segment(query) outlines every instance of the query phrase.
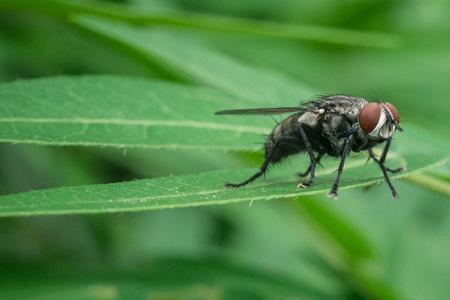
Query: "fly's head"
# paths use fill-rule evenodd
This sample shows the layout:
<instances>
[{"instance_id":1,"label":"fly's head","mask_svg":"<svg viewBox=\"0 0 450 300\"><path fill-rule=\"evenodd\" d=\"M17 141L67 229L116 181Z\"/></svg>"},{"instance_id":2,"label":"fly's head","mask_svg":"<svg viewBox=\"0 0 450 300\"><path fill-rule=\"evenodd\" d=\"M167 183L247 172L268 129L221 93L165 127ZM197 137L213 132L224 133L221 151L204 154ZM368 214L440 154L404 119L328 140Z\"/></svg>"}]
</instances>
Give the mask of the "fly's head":
<instances>
[{"instance_id":1,"label":"fly's head","mask_svg":"<svg viewBox=\"0 0 450 300\"><path fill-rule=\"evenodd\" d=\"M386 102L384 103L370 102L361 109L359 113L359 124L360 128L364 134L368 136L369 139L376 140L386 140L392 136L396 129L402 132L402 128L399 126L400 120L399 115L397 109L391 104Z\"/></svg>"}]
</instances>

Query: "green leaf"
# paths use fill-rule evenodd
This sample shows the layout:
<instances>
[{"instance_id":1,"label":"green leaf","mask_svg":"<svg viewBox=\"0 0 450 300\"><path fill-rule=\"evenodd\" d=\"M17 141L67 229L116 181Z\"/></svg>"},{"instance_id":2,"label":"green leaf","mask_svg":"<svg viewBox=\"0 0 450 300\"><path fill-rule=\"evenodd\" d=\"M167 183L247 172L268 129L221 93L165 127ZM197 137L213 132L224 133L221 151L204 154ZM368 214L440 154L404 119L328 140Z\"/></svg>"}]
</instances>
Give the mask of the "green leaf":
<instances>
[{"instance_id":1,"label":"green leaf","mask_svg":"<svg viewBox=\"0 0 450 300\"><path fill-rule=\"evenodd\" d=\"M139 271L108 268L104 267L97 269L68 266L64 268L55 267L35 268L16 266L6 266L0 277L0 299L75 299L97 300L114 299L187 299L198 300L221 299L293 299L300 296L304 299L328 299L333 296L329 293L328 287L315 287L296 278L292 278L282 273L265 270L249 266L242 262L232 262L222 258L207 257L199 259L178 258L174 259L160 259L144 265ZM336 299L342 299L339 295Z\"/></svg>"},{"instance_id":2,"label":"green leaf","mask_svg":"<svg viewBox=\"0 0 450 300\"><path fill-rule=\"evenodd\" d=\"M307 99L317 92L281 74L246 65L214 50L191 36L178 31L147 28L134 26L97 17L82 16L73 19L74 23L91 32L119 43L142 56L142 60L155 64L169 72L189 82L210 85L247 101L255 102L259 105L270 105L284 103L288 104L297 103L301 99Z\"/></svg>"},{"instance_id":3,"label":"green leaf","mask_svg":"<svg viewBox=\"0 0 450 300\"><path fill-rule=\"evenodd\" d=\"M0 97L4 99L0 108L0 142L40 143L59 145L92 145L134 147L138 146L147 147L219 149L226 150L253 150L259 148L255 143L263 143L263 138L259 134L269 132L272 120L266 117L222 118L213 115L214 111L224 108L245 105L242 101L231 104L228 96L213 90L124 77L98 76L21 81L0 85ZM334 178L333 169L326 169L313 187L305 190L298 190L292 177L275 177L240 190L227 190L222 187L224 182L241 180L251 175L255 170L248 170L218 171L194 175L164 178L100 186L82 186L6 196L3 200L0 215L31 215L38 214L125 211L178 207L295 197L301 195L327 192ZM448 152L448 145L435 140L432 134L410 124L406 124L404 133L396 135L393 147L397 162L407 166L409 171L399 176L403 176L445 160ZM342 187L352 187L372 184L382 181L379 170L364 167L365 158L348 162L347 167L356 166L345 174ZM293 174L303 168L292 167L283 174Z\"/></svg>"},{"instance_id":4,"label":"green leaf","mask_svg":"<svg viewBox=\"0 0 450 300\"><path fill-rule=\"evenodd\" d=\"M324 206L314 199L306 199L303 201L298 201L297 205L300 210L306 217L310 218L312 224L318 226L322 232L327 234L336 245L334 246L341 248L343 258L349 260L357 260L370 258L374 254L370 244L361 232L349 224L346 220Z\"/></svg>"},{"instance_id":5,"label":"green leaf","mask_svg":"<svg viewBox=\"0 0 450 300\"><path fill-rule=\"evenodd\" d=\"M292 198L304 195L321 194L328 191L335 177L334 168L325 169L318 173L318 178L314 185L306 189L300 189L296 187L297 179L291 175L300 169L296 166L274 170L266 180L261 180L247 187L239 189L227 189L223 187L223 182L241 180L255 173L254 169L215 171L190 175L165 177L147 180L142 180L112 184L69 187L34 191L4 196L0 197L0 216L88 213L135 211L221 204L246 201L267 200L285 198ZM365 166L365 157L348 163L341 184L341 189L372 185L384 180L374 165ZM407 164L408 171L392 177L399 178L445 162L445 154L437 154L425 156L420 152L403 153L401 159L396 159L397 164L402 161Z\"/></svg>"},{"instance_id":6,"label":"green leaf","mask_svg":"<svg viewBox=\"0 0 450 300\"><path fill-rule=\"evenodd\" d=\"M416 184L437 192L441 193L450 197L450 182L447 177L447 179L439 178L439 177L435 175L431 175L426 173L421 173L423 174L418 174L411 176L408 177L408 180Z\"/></svg>"},{"instance_id":7,"label":"green leaf","mask_svg":"<svg viewBox=\"0 0 450 300\"><path fill-rule=\"evenodd\" d=\"M222 118L214 115L214 112L226 108L246 106L244 101L237 101L223 93L209 89L185 86L161 82L156 82L135 78L111 76L87 76L85 77L66 77L13 82L0 85L0 142L58 145L106 146L123 147L207 149L234 150L258 150L263 140L259 135L269 133L274 121L267 118L255 118L245 121L234 118Z\"/></svg>"},{"instance_id":8,"label":"green leaf","mask_svg":"<svg viewBox=\"0 0 450 300\"><path fill-rule=\"evenodd\" d=\"M322 241L318 243L316 240L317 249L328 262L355 290L369 298L374 299L400 299L395 290L381 280L379 274L374 274L367 266L377 259L375 252L376 248L366 236L361 229L353 225L350 221L319 202L318 199L302 199L296 202L297 206L303 217L307 220L309 225L314 229L316 234Z\"/></svg>"},{"instance_id":9,"label":"green leaf","mask_svg":"<svg viewBox=\"0 0 450 300\"><path fill-rule=\"evenodd\" d=\"M142 24L159 25L223 33L234 33L258 36L266 36L287 39L313 41L325 43L369 47L394 48L400 44L397 36L390 34L374 32L367 32L348 29L309 25L290 24L229 17L196 13L192 12L188 13L180 11L162 11L130 9L129 7L122 5L84 3L79 1L61 0L47 0L23 1L17 0L11 1L3 0L0 4L0 8L30 10L65 17L71 14L90 14Z\"/></svg>"}]
</instances>

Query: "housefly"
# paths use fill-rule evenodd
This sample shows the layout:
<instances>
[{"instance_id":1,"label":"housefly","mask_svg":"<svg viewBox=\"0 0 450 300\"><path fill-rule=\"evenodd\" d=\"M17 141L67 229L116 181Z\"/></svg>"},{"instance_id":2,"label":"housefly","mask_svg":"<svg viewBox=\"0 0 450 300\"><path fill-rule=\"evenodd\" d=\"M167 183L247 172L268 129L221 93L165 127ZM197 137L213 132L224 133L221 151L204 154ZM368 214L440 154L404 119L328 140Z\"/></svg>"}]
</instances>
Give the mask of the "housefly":
<instances>
[{"instance_id":1,"label":"housefly","mask_svg":"<svg viewBox=\"0 0 450 300\"><path fill-rule=\"evenodd\" d=\"M314 183L316 167L325 155L340 158L336 178L327 196L332 197L337 197L338 188L345 161L351 151L356 152L367 150L369 155L369 159L373 159L379 166L394 198L398 197L397 193L387 173L396 173L403 170L402 168L391 169L384 164L391 144L393 133L397 130L402 131L398 111L393 105L387 102L370 102L362 98L346 95L326 95L294 107L262 108L227 110L216 112L216 115L267 115L289 113L293 113L277 124L267 138L264 147L264 160L259 171L240 183L226 183L224 187L238 188L246 185L265 174L269 165L277 163L291 155L303 152L308 154L310 163L305 172L298 174L301 178L309 176L308 180L301 181L298 185L299 189L306 187ZM385 142L385 146L380 157L376 157L373 151L374 147Z\"/></svg>"}]
</instances>

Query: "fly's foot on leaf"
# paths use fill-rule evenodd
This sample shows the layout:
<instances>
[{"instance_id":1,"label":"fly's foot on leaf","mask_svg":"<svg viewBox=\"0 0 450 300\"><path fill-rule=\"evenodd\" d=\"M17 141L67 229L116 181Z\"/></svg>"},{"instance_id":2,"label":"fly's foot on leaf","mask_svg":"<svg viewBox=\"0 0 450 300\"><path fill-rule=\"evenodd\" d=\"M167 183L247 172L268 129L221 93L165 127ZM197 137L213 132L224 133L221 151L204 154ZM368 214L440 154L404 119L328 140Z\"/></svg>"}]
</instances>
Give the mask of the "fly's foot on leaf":
<instances>
[{"instance_id":1,"label":"fly's foot on leaf","mask_svg":"<svg viewBox=\"0 0 450 300\"><path fill-rule=\"evenodd\" d=\"M337 192L332 190L333 191L331 191L327 194L328 198L335 200L339 199L338 198L338 196Z\"/></svg>"},{"instance_id":2,"label":"fly's foot on leaf","mask_svg":"<svg viewBox=\"0 0 450 300\"><path fill-rule=\"evenodd\" d=\"M394 189L391 194L393 199L393 200L397 200L398 198L398 194Z\"/></svg>"},{"instance_id":3,"label":"fly's foot on leaf","mask_svg":"<svg viewBox=\"0 0 450 300\"><path fill-rule=\"evenodd\" d=\"M299 188L305 188L310 186L313 182L313 180L311 179L309 180L300 182L297 186Z\"/></svg>"},{"instance_id":4,"label":"fly's foot on leaf","mask_svg":"<svg viewBox=\"0 0 450 300\"><path fill-rule=\"evenodd\" d=\"M238 188L242 186L241 184L229 183L225 183L224 186L226 188Z\"/></svg>"},{"instance_id":5,"label":"fly's foot on leaf","mask_svg":"<svg viewBox=\"0 0 450 300\"><path fill-rule=\"evenodd\" d=\"M302 189L308 187L301 182L299 184L298 182L297 188L298 188Z\"/></svg>"}]
</instances>

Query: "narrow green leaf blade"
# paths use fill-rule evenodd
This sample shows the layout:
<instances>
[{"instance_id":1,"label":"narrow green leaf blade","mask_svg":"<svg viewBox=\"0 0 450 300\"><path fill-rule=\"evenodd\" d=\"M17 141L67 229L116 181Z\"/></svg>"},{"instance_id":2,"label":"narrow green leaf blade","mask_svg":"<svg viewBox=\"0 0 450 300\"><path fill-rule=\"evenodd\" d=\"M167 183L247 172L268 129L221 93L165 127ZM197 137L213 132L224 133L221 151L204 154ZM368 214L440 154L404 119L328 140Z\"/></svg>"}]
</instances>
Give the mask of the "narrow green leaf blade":
<instances>
[{"instance_id":1,"label":"narrow green leaf blade","mask_svg":"<svg viewBox=\"0 0 450 300\"><path fill-rule=\"evenodd\" d=\"M363 234L355 227L351 226L348 222L333 211L322 205L315 199L308 199L305 201L298 201L297 206L303 214L312 220L311 224L321 227L322 232L330 236L332 240L336 243L336 246L341 248L345 259L358 261L359 260L369 258L374 255L370 244Z\"/></svg>"},{"instance_id":2,"label":"narrow green leaf blade","mask_svg":"<svg viewBox=\"0 0 450 300\"><path fill-rule=\"evenodd\" d=\"M236 100L225 94L214 90L127 77L107 76L87 76L83 77L65 77L13 82L0 85L0 142L60 145L107 146L123 147L168 148L238 150L258 150L264 139L260 136L269 132L273 122L270 118L251 118L245 122L240 118L227 118L215 116L214 112L225 108L246 106L245 102Z\"/></svg>"},{"instance_id":3,"label":"narrow green leaf blade","mask_svg":"<svg viewBox=\"0 0 450 300\"><path fill-rule=\"evenodd\" d=\"M179 11L156 11L132 9L128 6L109 3L84 3L79 1L61 0L41 0L29 1L17 0L11 1L3 0L0 4L0 9L18 9L36 11L65 17L75 13L85 13L142 24L155 24L174 27L182 27L197 30L204 30L212 32L246 34L256 36L267 36L285 39L313 41L332 44L339 44L351 46L394 48L399 45L399 38L391 34L376 32L366 32L362 31L313 25L289 24L221 16Z\"/></svg>"},{"instance_id":4,"label":"narrow green leaf blade","mask_svg":"<svg viewBox=\"0 0 450 300\"><path fill-rule=\"evenodd\" d=\"M80 16L72 19L74 23L83 28L102 37L118 42L128 48L141 54L143 59L151 63L157 64L168 71L182 77L187 81L215 87L245 100L254 102L259 105L282 104L290 105L303 99L307 99L316 93L310 88L301 84L282 74L248 66L230 57L211 49L206 45L202 44L190 35L185 35L179 31L155 29L151 27L138 27L97 17L85 16Z\"/></svg>"},{"instance_id":5,"label":"narrow green leaf blade","mask_svg":"<svg viewBox=\"0 0 450 300\"><path fill-rule=\"evenodd\" d=\"M227 189L223 187L223 182L241 180L252 174L255 170L249 169L237 170L217 171L181 176L175 176L103 185L93 185L40 190L4 196L0 197L0 216L7 216L88 213L95 213L136 211L232 203L246 201L267 200L298 197L303 195L322 194L328 192L335 176L334 167L326 169L320 172L314 185L306 189L300 189L296 187L297 180L292 175L294 171L299 169L296 165L289 168L283 168L271 173L266 180L261 180L244 188L238 189ZM341 185L341 189L371 185L384 181L378 169L372 164L365 166L365 157L348 163ZM446 161L445 155L436 153L432 156L424 156L419 152L403 155L400 159L395 159L396 163L407 161L407 171L392 178L399 178ZM385 196L390 197L387 188Z\"/></svg>"},{"instance_id":6,"label":"narrow green leaf blade","mask_svg":"<svg viewBox=\"0 0 450 300\"><path fill-rule=\"evenodd\" d=\"M243 260L233 261L220 257L208 256L210 257L186 258L179 257L153 260L149 263L140 264L142 268L137 270L133 269L115 268L110 266L97 268L67 266L63 268L52 265L38 268L16 265L4 267L0 279L0 298L5 299L31 299L35 300L60 299L88 300L97 299L116 299L120 300L141 299L258 299L266 300L294 298L300 296L304 299L329 299L332 294L335 299L343 299L340 295L336 298L328 286L317 287L298 278L293 278L281 272L255 267Z\"/></svg>"}]
</instances>

